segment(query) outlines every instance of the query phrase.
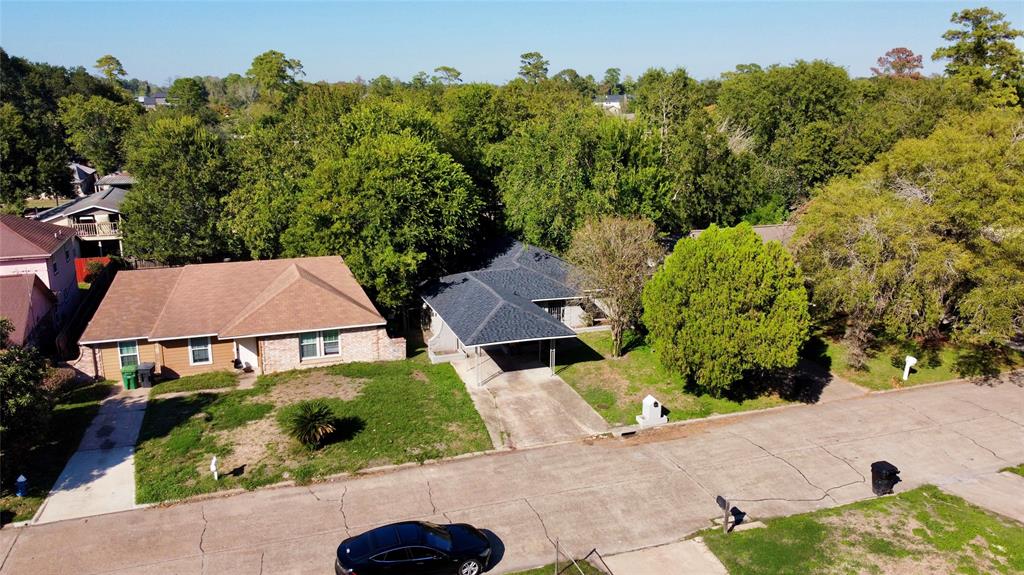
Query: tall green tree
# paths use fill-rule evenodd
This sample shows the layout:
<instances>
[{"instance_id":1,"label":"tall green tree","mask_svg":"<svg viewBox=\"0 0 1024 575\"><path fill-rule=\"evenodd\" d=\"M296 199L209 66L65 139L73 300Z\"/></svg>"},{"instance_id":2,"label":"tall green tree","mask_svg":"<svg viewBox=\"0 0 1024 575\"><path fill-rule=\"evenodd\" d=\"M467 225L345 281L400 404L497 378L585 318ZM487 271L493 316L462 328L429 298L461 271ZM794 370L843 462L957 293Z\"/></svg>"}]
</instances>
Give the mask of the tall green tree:
<instances>
[{"instance_id":1,"label":"tall green tree","mask_svg":"<svg viewBox=\"0 0 1024 575\"><path fill-rule=\"evenodd\" d=\"M168 101L178 108L190 114L198 114L206 106L208 96L206 88L200 80L196 78L185 77L176 79L169 88L167 93Z\"/></svg>"},{"instance_id":2,"label":"tall green tree","mask_svg":"<svg viewBox=\"0 0 1024 575\"><path fill-rule=\"evenodd\" d=\"M642 295L644 287L665 253L659 242L656 226L649 220L607 216L589 220L574 232L567 258L573 265L569 279L584 292L591 294L602 302L602 307L607 311L612 337L612 357L622 356L624 332L628 329L638 327L643 312Z\"/></svg>"},{"instance_id":3,"label":"tall green tree","mask_svg":"<svg viewBox=\"0 0 1024 575\"><path fill-rule=\"evenodd\" d=\"M695 239L681 239L643 291L644 323L648 327L653 347L663 365L710 392L720 394L730 389L745 376L796 366L802 346L808 336L810 324L807 294L800 274L792 258L778 242L763 242L747 223L733 228L710 227Z\"/></svg>"},{"instance_id":4,"label":"tall green tree","mask_svg":"<svg viewBox=\"0 0 1024 575\"><path fill-rule=\"evenodd\" d=\"M100 71L101 75L113 84L118 84L127 74L121 62L112 55L108 54L102 56L97 60L95 65L96 69Z\"/></svg>"},{"instance_id":5,"label":"tall green tree","mask_svg":"<svg viewBox=\"0 0 1024 575\"><path fill-rule=\"evenodd\" d=\"M255 82L260 92L260 97L277 101L286 100L296 95L298 90L298 78L304 75L302 64L300 60L287 58L282 52L270 50L256 56L246 74L247 77Z\"/></svg>"},{"instance_id":6,"label":"tall green tree","mask_svg":"<svg viewBox=\"0 0 1024 575\"><path fill-rule=\"evenodd\" d=\"M318 161L311 177L305 181L294 223L284 234L285 255L342 255L358 281L373 293L380 304L395 309L410 302L420 282L439 275L458 262L476 241L483 203L472 181L452 158L417 137L406 134L381 134L364 137L342 156L326 157Z\"/></svg>"},{"instance_id":7,"label":"tall green tree","mask_svg":"<svg viewBox=\"0 0 1024 575\"><path fill-rule=\"evenodd\" d=\"M157 116L141 124L130 134L127 144L127 168L138 180L126 196L122 207L123 221L122 226L125 255L172 264L181 264L207 261L223 255L228 247L221 228L221 198L233 187L234 173L227 159L222 137L195 117L186 115Z\"/></svg>"},{"instance_id":8,"label":"tall green tree","mask_svg":"<svg viewBox=\"0 0 1024 575\"><path fill-rule=\"evenodd\" d=\"M1024 245L1018 224L1024 220L1024 143L1021 137L1024 114L1013 110L991 110L975 115L953 117L925 139L905 140L854 176L830 182L803 210L793 245L812 286L817 311L844 319L856 365L878 332L890 338L937 337L948 328L967 342L985 345L1002 343L1016 335L1024 322Z\"/></svg>"},{"instance_id":9,"label":"tall green tree","mask_svg":"<svg viewBox=\"0 0 1024 575\"><path fill-rule=\"evenodd\" d=\"M658 128L663 141L667 139L674 128L682 125L688 115L699 103L699 91L697 82L681 67L669 72L659 68L650 68L638 79L635 94L635 108L639 116Z\"/></svg>"},{"instance_id":10,"label":"tall green tree","mask_svg":"<svg viewBox=\"0 0 1024 575\"><path fill-rule=\"evenodd\" d=\"M67 132L67 141L78 154L88 160L102 173L109 173L117 170L122 166L124 159L123 142L133 123L141 112L140 107L133 102L122 103L98 96L86 97L78 93L64 98L60 102L59 117Z\"/></svg>"},{"instance_id":11,"label":"tall green tree","mask_svg":"<svg viewBox=\"0 0 1024 575\"><path fill-rule=\"evenodd\" d=\"M439 66L433 70L437 75L438 79L444 84L449 85L453 85L462 82L461 77L461 72L455 68L450 66Z\"/></svg>"},{"instance_id":12,"label":"tall green tree","mask_svg":"<svg viewBox=\"0 0 1024 575\"><path fill-rule=\"evenodd\" d=\"M941 37L951 44L936 49L932 56L934 60L946 59L946 74L953 76L964 75L970 77L978 77L983 74L985 78L1002 81L1015 81L1024 76L1024 55L1013 41L1024 36L1024 32L1011 27L1006 14L984 7L961 10L948 19L960 28L946 31Z\"/></svg>"},{"instance_id":13,"label":"tall green tree","mask_svg":"<svg viewBox=\"0 0 1024 575\"><path fill-rule=\"evenodd\" d=\"M520 55L521 63L519 71L519 76L529 82L539 82L547 78L549 62L543 56L540 52L528 52Z\"/></svg>"},{"instance_id":14,"label":"tall green tree","mask_svg":"<svg viewBox=\"0 0 1024 575\"><path fill-rule=\"evenodd\" d=\"M4 462L3 476L5 480L27 470L15 467L46 432L50 418L52 406L42 384L46 369L46 362L34 347L8 346L5 333L0 344L0 450L0 456ZM10 327L9 319L0 317L0 332Z\"/></svg>"}]
</instances>

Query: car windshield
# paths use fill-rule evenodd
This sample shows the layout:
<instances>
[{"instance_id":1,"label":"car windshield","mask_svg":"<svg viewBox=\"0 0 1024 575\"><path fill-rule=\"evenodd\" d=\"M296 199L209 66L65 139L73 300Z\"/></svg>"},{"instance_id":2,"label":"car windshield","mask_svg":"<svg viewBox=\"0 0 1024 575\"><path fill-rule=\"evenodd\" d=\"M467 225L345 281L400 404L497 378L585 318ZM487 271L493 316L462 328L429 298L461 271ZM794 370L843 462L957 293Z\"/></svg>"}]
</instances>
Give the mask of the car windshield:
<instances>
[{"instance_id":1,"label":"car windshield","mask_svg":"<svg viewBox=\"0 0 1024 575\"><path fill-rule=\"evenodd\" d=\"M439 525L423 522L425 543L429 546L446 552L450 552L452 547L451 537L445 529Z\"/></svg>"}]
</instances>

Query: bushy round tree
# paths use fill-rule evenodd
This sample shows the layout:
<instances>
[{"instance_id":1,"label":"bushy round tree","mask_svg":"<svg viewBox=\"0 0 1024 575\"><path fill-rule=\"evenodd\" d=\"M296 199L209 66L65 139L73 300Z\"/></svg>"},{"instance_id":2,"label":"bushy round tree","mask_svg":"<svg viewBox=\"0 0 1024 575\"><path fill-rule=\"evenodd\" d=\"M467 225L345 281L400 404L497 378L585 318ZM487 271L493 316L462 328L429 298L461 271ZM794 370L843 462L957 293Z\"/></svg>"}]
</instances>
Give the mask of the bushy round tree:
<instances>
[{"instance_id":1,"label":"bushy round tree","mask_svg":"<svg viewBox=\"0 0 1024 575\"><path fill-rule=\"evenodd\" d=\"M678 242L673 252L647 285L643 293L644 321L650 332L650 340L663 365L713 393L720 394L746 375L793 366L797 363L799 350L808 336L810 322L807 293L793 259L779 242L763 242L748 223L732 228L712 226L695 239L686 238Z\"/></svg>"}]
</instances>

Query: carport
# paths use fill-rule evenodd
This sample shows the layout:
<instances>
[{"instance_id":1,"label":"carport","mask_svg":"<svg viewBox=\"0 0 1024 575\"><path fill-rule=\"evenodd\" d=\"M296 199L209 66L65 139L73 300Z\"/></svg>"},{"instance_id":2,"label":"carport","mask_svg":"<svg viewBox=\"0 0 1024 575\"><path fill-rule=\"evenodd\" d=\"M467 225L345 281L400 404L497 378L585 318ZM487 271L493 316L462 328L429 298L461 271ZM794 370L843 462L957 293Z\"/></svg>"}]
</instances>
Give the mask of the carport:
<instances>
[{"instance_id":1,"label":"carport","mask_svg":"<svg viewBox=\"0 0 1024 575\"><path fill-rule=\"evenodd\" d=\"M513 242L497 252L481 269L446 276L425 285L421 292L425 306L430 312L430 337L427 342L428 352L433 363L471 358L476 361L478 380L483 356L489 350L520 348L525 345L536 345L539 362L547 364L553 375L555 367L558 340L576 338L576 332L564 322L575 321L582 312L578 302L585 295L568 283L569 264L540 248Z\"/></svg>"}]
</instances>

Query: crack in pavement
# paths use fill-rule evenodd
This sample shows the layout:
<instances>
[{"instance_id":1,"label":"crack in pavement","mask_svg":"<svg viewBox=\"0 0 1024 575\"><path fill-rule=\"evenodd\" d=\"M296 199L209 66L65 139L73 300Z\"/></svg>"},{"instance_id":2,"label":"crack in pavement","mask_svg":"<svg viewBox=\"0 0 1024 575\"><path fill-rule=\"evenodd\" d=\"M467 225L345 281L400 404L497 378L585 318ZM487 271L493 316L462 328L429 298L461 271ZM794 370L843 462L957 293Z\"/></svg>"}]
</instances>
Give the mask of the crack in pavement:
<instances>
[{"instance_id":1,"label":"crack in pavement","mask_svg":"<svg viewBox=\"0 0 1024 575\"><path fill-rule=\"evenodd\" d=\"M310 486L306 486L307 490L318 502L322 502L323 500L314 492Z\"/></svg>"},{"instance_id":2,"label":"crack in pavement","mask_svg":"<svg viewBox=\"0 0 1024 575\"><path fill-rule=\"evenodd\" d=\"M265 551L261 552L260 559L260 566L259 575L263 575L264 563Z\"/></svg>"},{"instance_id":3,"label":"crack in pavement","mask_svg":"<svg viewBox=\"0 0 1024 575\"><path fill-rule=\"evenodd\" d=\"M16 533L15 537L5 555L2 562L0 562L0 572L2 570L15 547L19 538L23 528L19 528Z\"/></svg>"},{"instance_id":4,"label":"crack in pavement","mask_svg":"<svg viewBox=\"0 0 1024 575\"><path fill-rule=\"evenodd\" d=\"M794 470L804 479L807 484L816 489L823 492L827 497L828 493L828 490L823 489L811 482L803 472L797 467L786 459L775 454L746 437L737 434L731 431L728 432L736 437L737 437L745 440L763 451L769 455L783 462Z\"/></svg>"},{"instance_id":5,"label":"crack in pavement","mask_svg":"<svg viewBox=\"0 0 1024 575\"><path fill-rule=\"evenodd\" d=\"M524 497L522 499L532 511L533 511L541 525L544 532L545 536L552 545L555 545L555 541L550 537L546 524L543 519L539 513L528 499Z\"/></svg>"},{"instance_id":6,"label":"crack in pavement","mask_svg":"<svg viewBox=\"0 0 1024 575\"><path fill-rule=\"evenodd\" d=\"M433 497L431 485L429 480L427 480L426 483L428 495L428 499L432 507L432 513L437 515L437 508L434 502Z\"/></svg>"},{"instance_id":7,"label":"crack in pavement","mask_svg":"<svg viewBox=\"0 0 1024 575\"><path fill-rule=\"evenodd\" d=\"M992 456L1001 461L1005 463L1010 463L1009 461L999 456L991 449L981 444L977 441L971 437L963 433L958 430L950 428L950 430L956 434L966 439L978 447L989 452Z\"/></svg>"},{"instance_id":8,"label":"crack in pavement","mask_svg":"<svg viewBox=\"0 0 1024 575\"><path fill-rule=\"evenodd\" d=\"M714 497L714 494L698 480L694 477L679 463L667 455L659 451L655 451L655 454L669 464L675 467L687 477L691 481L694 483L710 497Z\"/></svg>"},{"instance_id":9,"label":"crack in pavement","mask_svg":"<svg viewBox=\"0 0 1024 575\"><path fill-rule=\"evenodd\" d=\"M199 548L201 556L201 572L205 575L207 567L207 560L204 545L205 536L208 526L208 520L205 514L205 504L200 507L201 511L201 515L204 523L199 542Z\"/></svg>"},{"instance_id":10,"label":"crack in pavement","mask_svg":"<svg viewBox=\"0 0 1024 575\"><path fill-rule=\"evenodd\" d=\"M1022 424L1005 416L1001 413L966 399L958 398L958 400L976 407L982 410L1005 420L1015 426L1018 427L1024 428ZM957 423L965 423L973 421L977 421L985 418L977 418Z\"/></svg>"},{"instance_id":11,"label":"crack in pavement","mask_svg":"<svg viewBox=\"0 0 1024 575\"><path fill-rule=\"evenodd\" d=\"M834 458L842 462L861 477L861 482L866 482L867 478L855 467L847 460L845 458L838 456L830 451L828 448L823 445L816 446L825 451L829 455Z\"/></svg>"},{"instance_id":12,"label":"crack in pavement","mask_svg":"<svg viewBox=\"0 0 1024 575\"><path fill-rule=\"evenodd\" d=\"M347 516L344 509L344 503L345 497L347 493L347 484L343 486L343 491L340 500L340 504L339 511L342 515L343 519L343 523L347 532L349 532L350 528L348 523Z\"/></svg>"}]
</instances>

